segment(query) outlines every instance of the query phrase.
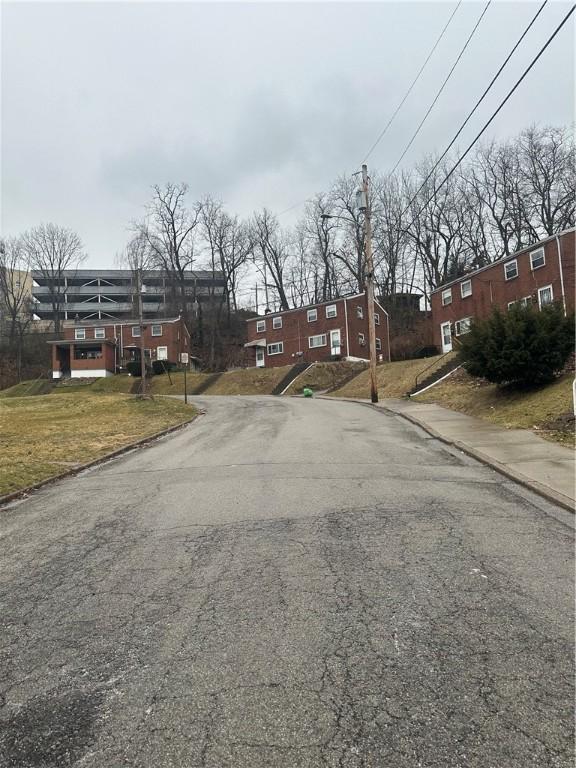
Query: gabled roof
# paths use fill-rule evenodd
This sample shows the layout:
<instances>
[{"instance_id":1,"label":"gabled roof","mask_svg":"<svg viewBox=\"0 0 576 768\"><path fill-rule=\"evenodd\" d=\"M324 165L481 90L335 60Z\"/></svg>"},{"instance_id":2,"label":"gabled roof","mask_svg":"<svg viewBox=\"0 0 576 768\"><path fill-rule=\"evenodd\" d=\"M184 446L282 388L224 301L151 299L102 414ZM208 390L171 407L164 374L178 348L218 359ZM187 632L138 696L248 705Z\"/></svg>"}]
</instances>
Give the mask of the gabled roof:
<instances>
[{"instance_id":1,"label":"gabled roof","mask_svg":"<svg viewBox=\"0 0 576 768\"><path fill-rule=\"evenodd\" d=\"M472 277L499 264L503 264L508 261L516 258L528 252L531 252L555 239L576 231L576 227L571 227L527 246L512 254L504 256L496 260L485 266L464 274L457 278L448 282L442 284L431 291L431 295L459 283Z\"/></svg>"}]
</instances>

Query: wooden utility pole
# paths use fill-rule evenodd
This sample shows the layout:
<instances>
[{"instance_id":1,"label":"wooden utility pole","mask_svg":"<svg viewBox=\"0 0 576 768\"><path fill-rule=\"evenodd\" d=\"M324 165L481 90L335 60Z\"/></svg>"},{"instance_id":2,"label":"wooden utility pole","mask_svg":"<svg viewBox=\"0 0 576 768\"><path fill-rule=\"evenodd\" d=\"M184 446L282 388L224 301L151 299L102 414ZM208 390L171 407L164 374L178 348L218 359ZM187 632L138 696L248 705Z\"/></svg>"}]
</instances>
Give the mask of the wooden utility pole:
<instances>
[{"instance_id":1,"label":"wooden utility pole","mask_svg":"<svg viewBox=\"0 0 576 768\"><path fill-rule=\"evenodd\" d=\"M377 362L376 337L374 311L374 271L372 251L371 212L371 203L369 193L369 183L367 165L362 164L362 180L364 200L365 244L365 262L364 266L367 303L368 335L369 335L370 379L371 399L372 403L378 403Z\"/></svg>"},{"instance_id":2,"label":"wooden utility pole","mask_svg":"<svg viewBox=\"0 0 576 768\"><path fill-rule=\"evenodd\" d=\"M146 395L146 373L145 350L143 319L143 279L142 270L141 268L137 270L138 278L137 283L138 295L139 317L140 341L141 371L141 389L140 396L145 399Z\"/></svg>"}]
</instances>

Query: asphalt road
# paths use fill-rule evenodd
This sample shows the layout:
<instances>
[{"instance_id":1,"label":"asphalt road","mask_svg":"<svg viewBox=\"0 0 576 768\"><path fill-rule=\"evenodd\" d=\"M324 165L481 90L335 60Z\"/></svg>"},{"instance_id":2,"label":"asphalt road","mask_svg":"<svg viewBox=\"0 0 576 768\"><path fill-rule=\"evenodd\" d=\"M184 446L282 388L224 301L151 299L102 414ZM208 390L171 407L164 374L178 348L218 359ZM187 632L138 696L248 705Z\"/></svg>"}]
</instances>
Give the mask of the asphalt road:
<instances>
[{"instance_id":1,"label":"asphalt road","mask_svg":"<svg viewBox=\"0 0 576 768\"><path fill-rule=\"evenodd\" d=\"M0 511L0 767L293 768L322 766L404 768L520 768L573 766L572 678L573 535L545 501L429 437L405 421L358 404L297 398L194 398L207 411L193 425L151 446L43 490Z\"/></svg>"}]
</instances>

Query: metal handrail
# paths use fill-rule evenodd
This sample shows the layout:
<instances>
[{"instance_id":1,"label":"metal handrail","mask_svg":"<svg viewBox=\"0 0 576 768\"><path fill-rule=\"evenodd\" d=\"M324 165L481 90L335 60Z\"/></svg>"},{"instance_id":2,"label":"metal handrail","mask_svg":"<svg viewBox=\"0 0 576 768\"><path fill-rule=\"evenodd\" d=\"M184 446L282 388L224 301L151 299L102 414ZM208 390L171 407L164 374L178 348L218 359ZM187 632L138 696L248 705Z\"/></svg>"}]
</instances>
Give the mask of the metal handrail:
<instances>
[{"instance_id":1,"label":"metal handrail","mask_svg":"<svg viewBox=\"0 0 576 768\"><path fill-rule=\"evenodd\" d=\"M421 375L438 364L440 364L443 359L452 353L453 349L443 354L439 359L438 359L431 363L419 372L416 376L414 383L414 387L416 388L420 379Z\"/></svg>"}]
</instances>

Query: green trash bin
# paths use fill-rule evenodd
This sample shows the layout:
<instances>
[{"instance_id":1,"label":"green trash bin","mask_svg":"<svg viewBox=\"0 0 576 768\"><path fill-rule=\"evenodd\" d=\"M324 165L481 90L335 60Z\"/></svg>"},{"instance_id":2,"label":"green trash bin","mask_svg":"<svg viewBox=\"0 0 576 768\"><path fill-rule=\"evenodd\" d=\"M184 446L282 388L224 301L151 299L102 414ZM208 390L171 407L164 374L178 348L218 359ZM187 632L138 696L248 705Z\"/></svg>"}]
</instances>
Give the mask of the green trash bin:
<instances>
[{"instance_id":1,"label":"green trash bin","mask_svg":"<svg viewBox=\"0 0 576 768\"><path fill-rule=\"evenodd\" d=\"M305 387L303 390L303 395L305 398L309 398L313 397L313 392L309 387Z\"/></svg>"}]
</instances>

